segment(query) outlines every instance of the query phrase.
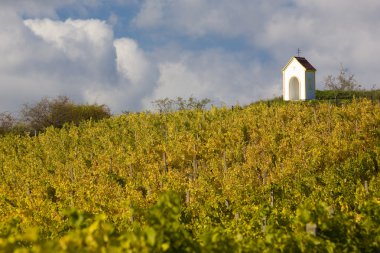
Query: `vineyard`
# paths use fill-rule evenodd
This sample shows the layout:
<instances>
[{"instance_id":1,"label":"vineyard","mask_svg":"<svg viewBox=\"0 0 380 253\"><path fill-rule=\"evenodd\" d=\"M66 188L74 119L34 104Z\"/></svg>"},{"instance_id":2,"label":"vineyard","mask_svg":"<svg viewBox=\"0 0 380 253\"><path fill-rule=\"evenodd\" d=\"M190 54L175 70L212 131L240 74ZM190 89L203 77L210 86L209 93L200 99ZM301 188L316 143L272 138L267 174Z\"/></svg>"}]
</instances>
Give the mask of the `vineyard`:
<instances>
[{"instance_id":1,"label":"vineyard","mask_svg":"<svg viewBox=\"0 0 380 253\"><path fill-rule=\"evenodd\" d=\"M338 105L325 102L259 102L246 107L212 108L208 110L184 110L168 113L131 113L95 122L87 121L77 125L67 124L61 129L51 127L37 136L8 134L0 138L0 252L273 252L380 252L380 103L363 99L355 100Z\"/></svg>"}]
</instances>

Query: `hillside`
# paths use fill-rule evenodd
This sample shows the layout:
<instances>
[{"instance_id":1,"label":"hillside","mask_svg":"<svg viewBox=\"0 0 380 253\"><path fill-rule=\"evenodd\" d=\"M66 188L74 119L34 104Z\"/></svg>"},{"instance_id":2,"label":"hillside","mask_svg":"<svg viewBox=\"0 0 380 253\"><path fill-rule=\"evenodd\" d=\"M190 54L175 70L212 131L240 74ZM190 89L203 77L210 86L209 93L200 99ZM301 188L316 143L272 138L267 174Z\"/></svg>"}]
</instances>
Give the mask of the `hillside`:
<instances>
[{"instance_id":1,"label":"hillside","mask_svg":"<svg viewBox=\"0 0 380 253\"><path fill-rule=\"evenodd\" d=\"M348 99L357 98L355 99L362 98L366 98L370 100L375 100L380 101L380 89L376 89L378 90L316 90L316 99L321 100L343 99Z\"/></svg>"},{"instance_id":2,"label":"hillside","mask_svg":"<svg viewBox=\"0 0 380 253\"><path fill-rule=\"evenodd\" d=\"M104 250L115 252L270 252L276 250L290 252L373 252L380 251L380 103L356 99L339 106L325 102L256 103L244 108L212 108L208 110L185 110L166 114L146 113L129 114L95 122L88 121L77 126L68 124L61 129L49 127L46 132L35 137L11 135L0 137L0 251L12 251L18 248L35 252L75 252L80 251L97 252Z\"/></svg>"}]
</instances>

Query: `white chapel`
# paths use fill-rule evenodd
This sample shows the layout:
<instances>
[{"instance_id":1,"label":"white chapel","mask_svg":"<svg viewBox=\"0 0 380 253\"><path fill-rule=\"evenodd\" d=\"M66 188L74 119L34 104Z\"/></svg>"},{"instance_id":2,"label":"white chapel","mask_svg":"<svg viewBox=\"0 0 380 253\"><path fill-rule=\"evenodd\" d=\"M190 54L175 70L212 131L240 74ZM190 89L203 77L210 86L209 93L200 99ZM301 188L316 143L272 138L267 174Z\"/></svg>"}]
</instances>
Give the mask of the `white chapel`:
<instances>
[{"instance_id":1,"label":"white chapel","mask_svg":"<svg viewBox=\"0 0 380 253\"><path fill-rule=\"evenodd\" d=\"M304 57L294 56L289 61L282 70L283 76L283 98L285 101L294 100L308 100L315 99L315 87L316 81L315 76L316 70Z\"/></svg>"}]
</instances>

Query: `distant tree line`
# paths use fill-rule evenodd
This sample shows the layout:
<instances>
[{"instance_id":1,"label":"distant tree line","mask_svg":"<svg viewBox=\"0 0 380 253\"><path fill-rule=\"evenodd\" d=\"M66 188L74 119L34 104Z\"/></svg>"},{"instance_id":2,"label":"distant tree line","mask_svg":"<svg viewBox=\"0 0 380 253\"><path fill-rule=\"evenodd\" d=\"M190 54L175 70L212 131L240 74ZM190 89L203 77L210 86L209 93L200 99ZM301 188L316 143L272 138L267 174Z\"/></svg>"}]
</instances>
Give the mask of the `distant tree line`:
<instances>
[{"instance_id":1,"label":"distant tree line","mask_svg":"<svg viewBox=\"0 0 380 253\"><path fill-rule=\"evenodd\" d=\"M20 112L21 118L17 119L11 114L6 112L0 113L0 135L3 135L7 133L14 133L21 134L27 132L34 134L45 130L47 127L52 126L59 128L63 127L64 124L71 123L78 125L81 121L88 120L92 120L97 121L105 118L109 118L111 115L110 109L105 105L91 104L77 104L71 100L66 96L59 96L56 98L43 98L38 102L34 104L24 104Z\"/></svg>"}]
</instances>

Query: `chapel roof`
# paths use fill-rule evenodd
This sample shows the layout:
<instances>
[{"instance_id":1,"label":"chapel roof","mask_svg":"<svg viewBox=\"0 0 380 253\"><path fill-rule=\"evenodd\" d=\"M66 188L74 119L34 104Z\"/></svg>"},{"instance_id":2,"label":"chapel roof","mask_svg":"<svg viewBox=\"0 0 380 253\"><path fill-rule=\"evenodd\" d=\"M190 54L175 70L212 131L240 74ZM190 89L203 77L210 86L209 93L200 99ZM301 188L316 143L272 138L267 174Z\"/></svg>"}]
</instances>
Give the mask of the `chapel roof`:
<instances>
[{"instance_id":1,"label":"chapel roof","mask_svg":"<svg viewBox=\"0 0 380 253\"><path fill-rule=\"evenodd\" d=\"M299 63L304 67L306 68L306 70L316 71L316 70L304 57L300 57L296 56L293 58L296 58Z\"/></svg>"}]
</instances>

